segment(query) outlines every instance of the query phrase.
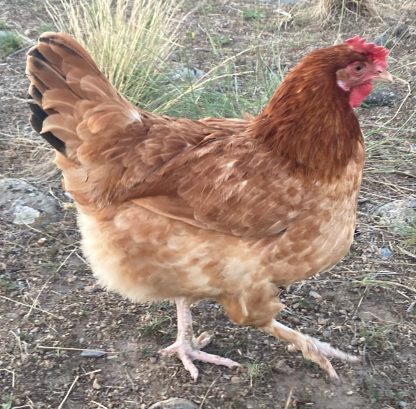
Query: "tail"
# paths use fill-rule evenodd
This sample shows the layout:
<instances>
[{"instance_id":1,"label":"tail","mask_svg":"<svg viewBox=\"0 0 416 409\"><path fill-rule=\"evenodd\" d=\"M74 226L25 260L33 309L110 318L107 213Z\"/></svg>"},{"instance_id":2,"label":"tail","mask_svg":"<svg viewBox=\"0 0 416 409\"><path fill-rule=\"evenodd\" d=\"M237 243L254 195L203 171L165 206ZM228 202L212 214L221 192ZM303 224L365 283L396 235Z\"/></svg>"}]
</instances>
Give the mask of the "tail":
<instances>
[{"instance_id":1,"label":"tail","mask_svg":"<svg viewBox=\"0 0 416 409\"><path fill-rule=\"evenodd\" d=\"M124 109L126 103L103 75L87 52L68 34L60 33L44 33L39 39L38 44L31 49L28 54L26 72L31 82L29 89L29 94L32 99L30 105L32 112L30 120L33 128L49 143L59 152L72 159L76 160L76 151L81 143L80 137L75 130L83 118L86 108L93 108L105 101L119 102Z\"/></svg>"},{"instance_id":2,"label":"tail","mask_svg":"<svg viewBox=\"0 0 416 409\"><path fill-rule=\"evenodd\" d=\"M63 171L67 191L88 191L96 196L96 200L108 201L110 194L104 186L110 184L120 176L120 164L115 161L111 162L111 158L119 154L117 146L118 137L132 122L140 122L140 113L120 95L100 71L90 55L69 34L59 33L43 33L38 42L28 53L26 72L30 80L29 94L31 99L29 102L32 113L30 120L32 126L57 152L57 164ZM89 180L87 187L85 179Z\"/></svg>"}]
</instances>

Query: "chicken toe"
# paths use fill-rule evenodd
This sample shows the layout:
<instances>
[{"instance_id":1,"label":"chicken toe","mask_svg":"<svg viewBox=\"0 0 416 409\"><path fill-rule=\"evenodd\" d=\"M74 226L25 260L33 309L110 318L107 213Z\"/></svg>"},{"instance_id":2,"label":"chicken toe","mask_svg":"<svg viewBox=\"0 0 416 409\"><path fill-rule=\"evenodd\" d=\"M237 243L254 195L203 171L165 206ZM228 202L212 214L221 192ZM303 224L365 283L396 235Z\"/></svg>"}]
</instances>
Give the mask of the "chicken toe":
<instances>
[{"instance_id":1,"label":"chicken toe","mask_svg":"<svg viewBox=\"0 0 416 409\"><path fill-rule=\"evenodd\" d=\"M168 347L159 351L162 356L167 356L176 355L182 362L186 370L190 372L192 378L196 381L198 377L199 372L193 361L195 360L228 367L228 368L239 367L240 365L236 362L230 359L211 354L201 351L189 342L185 341L176 341L175 343Z\"/></svg>"},{"instance_id":2,"label":"chicken toe","mask_svg":"<svg viewBox=\"0 0 416 409\"><path fill-rule=\"evenodd\" d=\"M163 356L169 356L176 355L182 362L186 370L190 372L192 378L196 381L198 377L198 370L192 361L197 360L217 365L225 366L231 368L241 366L230 359L207 353L200 350L206 346L212 339L212 334L205 332L201 333L197 338L193 337L192 317L189 305L185 298L176 298L175 301L177 308L178 330L176 342L158 352Z\"/></svg>"},{"instance_id":3,"label":"chicken toe","mask_svg":"<svg viewBox=\"0 0 416 409\"><path fill-rule=\"evenodd\" d=\"M356 356L351 355L334 348L329 344L316 339L293 330L278 322L273 320L270 326L262 328L276 337L287 341L291 343L288 348L291 351L300 350L304 357L316 363L325 371L326 371L331 379L338 380L339 378L329 359L330 358L335 358L344 361L353 363L361 361L361 358Z\"/></svg>"},{"instance_id":4,"label":"chicken toe","mask_svg":"<svg viewBox=\"0 0 416 409\"><path fill-rule=\"evenodd\" d=\"M193 339L193 343L198 350L205 348L211 341L213 337L213 334L209 332L205 331L202 333L197 337Z\"/></svg>"}]
</instances>

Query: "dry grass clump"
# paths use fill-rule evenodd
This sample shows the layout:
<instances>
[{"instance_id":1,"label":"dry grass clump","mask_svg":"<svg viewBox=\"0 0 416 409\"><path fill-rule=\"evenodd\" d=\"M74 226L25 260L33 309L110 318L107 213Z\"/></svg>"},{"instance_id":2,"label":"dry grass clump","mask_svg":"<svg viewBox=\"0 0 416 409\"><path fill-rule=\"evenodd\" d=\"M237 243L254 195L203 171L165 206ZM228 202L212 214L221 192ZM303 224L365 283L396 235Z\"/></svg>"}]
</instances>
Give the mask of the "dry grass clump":
<instances>
[{"instance_id":1,"label":"dry grass clump","mask_svg":"<svg viewBox=\"0 0 416 409\"><path fill-rule=\"evenodd\" d=\"M0 151L2 151L2 160L3 168L0 172L0 178L21 178L31 182L39 182L40 179L43 183L48 183L54 180L60 180L61 176L59 171L52 161L53 157L53 153L47 143L37 135L34 139L20 133L13 135L1 132L0 135Z\"/></svg>"},{"instance_id":2,"label":"dry grass clump","mask_svg":"<svg viewBox=\"0 0 416 409\"><path fill-rule=\"evenodd\" d=\"M374 0L316 0L314 15L321 20L325 20L332 17L337 16L347 11L354 13L358 15L372 15L376 14L376 8Z\"/></svg>"},{"instance_id":3,"label":"dry grass clump","mask_svg":"<svg viewBox=\"0 0 416 409\"><path fill-rule=\"evenodd\" d=\"M133 102L139 101L141 96L147 91L149 81L168 58L176 44L177 35L181 21L177 16L183 0L109 0L61 0L57 5L47 0L48 11L58 29L70 33L85 46L106 76L119 91Z\"/></svg>"}]
</instances>

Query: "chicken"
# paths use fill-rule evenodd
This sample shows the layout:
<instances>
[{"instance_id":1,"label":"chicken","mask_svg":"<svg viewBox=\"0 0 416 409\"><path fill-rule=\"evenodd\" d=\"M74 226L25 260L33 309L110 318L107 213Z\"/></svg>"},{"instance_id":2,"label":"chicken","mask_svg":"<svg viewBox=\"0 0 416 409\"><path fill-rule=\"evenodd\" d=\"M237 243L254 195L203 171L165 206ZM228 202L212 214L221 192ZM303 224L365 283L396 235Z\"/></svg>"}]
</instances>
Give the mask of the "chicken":
<instances>
[{"instance_id":1,"label":"chicken","mask_svg":"<svg viewBox=\"0 0 416 409\"><path fill-rule=\"evenodd\" d=\"M56 149L56 164L63 174L64 186L76 202L83 249L99 282L108 289L137 302L167 299L176 301L178 318L178 335L175 343L160 352L164 355L177 355L195 380L199 372L193 361L197 360L230 367L238 366L237 362L200 351L211 339L206 332L194 338L190 305L201 299L217 300L234 323L256 327L290 344L290 349L301 351L305 357L315 362L333 378L338 378L329 358L355 362L357 358L277 322L273 317L285 307L278 299L278 288L330 269L346 254L352 242L356 216L356 208L364 161L363 137L354 110L370 92L374 80L392 80L386 69L387 50L356 36L342 44L314 51L305 57L285 78L266 107L257 117L242 119L211 118L195 120L156 115L134 107L121 96L106 79L86 51L68 34L46 32L29 52L27 63L32 127Z\"/></svg>"}]
</instances>

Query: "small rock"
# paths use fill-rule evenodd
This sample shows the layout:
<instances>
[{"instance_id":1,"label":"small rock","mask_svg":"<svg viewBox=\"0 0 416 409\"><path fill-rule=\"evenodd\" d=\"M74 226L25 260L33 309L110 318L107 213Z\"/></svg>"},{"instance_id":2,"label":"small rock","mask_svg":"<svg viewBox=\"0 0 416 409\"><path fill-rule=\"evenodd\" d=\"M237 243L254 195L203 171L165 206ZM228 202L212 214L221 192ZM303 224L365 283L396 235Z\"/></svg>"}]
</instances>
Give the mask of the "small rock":
<instances>
[{"instance_id":1,"label":"small rock","mask_svg":"<svg viewBox=\"0 0 416 409\"><path fill-rule=\"evenodd\" d=\"M10 37L11 32L8 30L0 30L0 40L2 39L6 39L9 35Z\"/></svg>"},{"instance_id":2,"label":"small rock","mask_svg":"<svg viewBox=\"0 0 416 409\"><path fill-rule=\"evenodd\" d=\"M6 221L10 221L16 224L28 224L36 226L43 226L60 219L59 208L55 199L47 194L39 190L34 186L20 179L6 178L0 178L0 218Z\"/></svg>"},{"instance_id":3,"label":"small rock","mask_svg":"<svg viewBox=\"0 0 416 409\"><path fill-rule=\"evenodd\" d=\"M94 389L98 390L102 388L101 384L99 383L98 378L95 378L93 382L93 386L92 384L93 389Z\"/></svg>"},{"instance_id":4,"label":"small rock","mask_svg":"<svg viewBox=\"0 0 416 409\"><path fill-rule=\"evenodd\" d=\"M412 225L416 219L416 197L412 196L406 199L396 200L381 206L374 211L374 215L379 216L383 225L390 226L394 232L401 234L408 229L412 227Z\"/></svg>"},{"instance_id":5,"label":"small rock","mask_svg":"<svg viewBox=\"0 0 416 409\"><path fill-rule=\"evenodd\" d=\"M85 286L84 288L85 292L89 293L93 293L101 291L101 286L100 288L99 284L95 283L95 284Z\"/></svg>"},{"instance_id":6,"label":"small rock","mask_svg":"<svg viewBox=\"0 0 416 409\"><path fill-rule=\"evenodd\" d=\"M198 68L192 67L183 66L179 64L177 68L171 72L170 76L170 80L175 81L194 81L199 79L205 75L206 73Z\"/></svg>"},{"instance_id":7,"label":"small rock","mask_svg":"<svg viewBox=\"0 0 416 409\"><path fill-rule=\"evenodd\" d=\"M346 395L350 396L354 394L354 391L350 390L351 391L347 391L346 394Z\"/></svg>"},{"instance_id":8,"label":"small rock","mask_svg":"<svg viewBox=\"0 0 416 409\"><path fill-rule=\"evenodd\" d=\"M280 360L278 361L277 361L274 367L275 370L284 374L288 374L292 372L293 371L291 367L287 364L286 360Z\"/></svg>"},{"instance_id":9,"label":"small rock","mask_svg":"<svg viewBox=\"0 0 416 409\"><path fill-rule=\"evenodd\" d=\"M181 398L170 398L170 399L163 401L158 402L150 406L148 409L198 409L198 406L196 405L192 402L188 400Z\"/></svg>"},{"instance_id":10,"label":"small rock","mask_svg":"<svg viewBox=\"0 0 416 409\"><path fill-rule=\"evenodd\" d=\"M379 36L374 40L374 43L380 46L386 46L388 42L389 38L389 35L387 30L386 32L385 32Z\"/></svg>"},{"instance_id":11,"label":"small rock","mask_svg":"<svg viewBox=\"0 0 416 409\"><path fill-rule=\"evenodd\" d=\"M317 319L319 325L325 325L328 321L329 320L322 317L318 317L318 321Z\"/></svg>"},{"instance_id":12,"label":"small rock","mask_svg":"<svg viewBox=\"0 0 416 409\"><path fill-rule=\"evenodd\" d=\"M320 299L323 297L320 294L314 291L310 291L309 294L312 297L316 299Z\"/></svg>"},{"instance_id":13,"label":"small rock","mask_svg":"<svg viewBox=\"0 0 416 409\"><path fill-rule=\"evenodd\" d=\"M385 106L391 107L395 105L395 103L400 100L400 96L393 91L389 90L378 89L374 91L364 100L364 104L368 106L376 106L380 107Z\"/></svg>"},{"instance_id":14,"label":"small rock","mask_svg":"<svg viewBox=\"0 0 416 409\"><path fill-rule=\"evenodd\" d=\"M392 34L395 37L401 38L410 36L409 27L407 24L401 24L395 28Z\"/></svg>"},{"instance_id":15,"label":"small rock","mask_svg":"<svg viewBox=\"0 0 416 409\"><path fill-rule=\"evenodd\" d=\"M13 224L33 224L40 215L39 211L28 206L16 205L15 207Z\"/></svg>"},{"instance_id":16,"label":"small rock","mask_svg":"<svg viewBox=\"0 0 416 409\"><path fill-rule=\"evenodd\" d=\"M387 248L384 247L379 249L379 254L382 259L387 259L391 258L393 254L391 250Z\"/></svg>"},{"instance_id":17,"label":"small rock","mask_svg":"<svg viewBox=\"0 0 416 409\"><path fill-rule=\"evenodd\" d=\"M99 358L105 356L106 354L106 352L101 350L85 350L81 352L80 356L83 357Z\"/></svg>"},{"instance_id":18,"label":"small rock","mask_svg":"<svg viewBox=\"0 0 416 409\"><path fill-rule=\"evenodd\" d=\"M152 355L149 359L150 363L152 364L156 364L158 360L157 357L153 356Z\"/></svg>"},{"instance_id":19,"label":"small rock","mask_svg":"<svg viewBox=\"0 0 416 409\"><path fill-rule=\"evenodd\" d=\"M232 376L230 380L232 384L235 384L240 383L241 379L239 376Z\"/></svg>"}]
</instances>

